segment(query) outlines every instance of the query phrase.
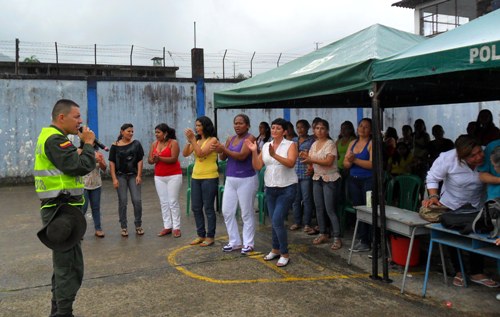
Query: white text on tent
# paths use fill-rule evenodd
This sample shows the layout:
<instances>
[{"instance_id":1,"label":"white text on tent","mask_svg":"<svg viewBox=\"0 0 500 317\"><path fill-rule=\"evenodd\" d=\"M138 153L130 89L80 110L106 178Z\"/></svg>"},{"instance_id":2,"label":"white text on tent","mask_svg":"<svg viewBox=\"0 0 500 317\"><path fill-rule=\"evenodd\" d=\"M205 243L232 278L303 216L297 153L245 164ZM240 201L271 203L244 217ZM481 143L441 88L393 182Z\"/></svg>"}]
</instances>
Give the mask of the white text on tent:
<instances>
[{"instance_id":1,"label":"white text on tent","mask_svg":"<svg viewBox=\"0 0 500 317\"><path fill-rule=\"evenodd\" d=\"M496 55L496 45L494 45L488 46L487 44L487 46L483 46L479 48L471 48L470 51L470 64L474 63L475 59L479 57L480 62L485 62L497 60L500 60L500 55Z\"/></svg>"}]
</instances>

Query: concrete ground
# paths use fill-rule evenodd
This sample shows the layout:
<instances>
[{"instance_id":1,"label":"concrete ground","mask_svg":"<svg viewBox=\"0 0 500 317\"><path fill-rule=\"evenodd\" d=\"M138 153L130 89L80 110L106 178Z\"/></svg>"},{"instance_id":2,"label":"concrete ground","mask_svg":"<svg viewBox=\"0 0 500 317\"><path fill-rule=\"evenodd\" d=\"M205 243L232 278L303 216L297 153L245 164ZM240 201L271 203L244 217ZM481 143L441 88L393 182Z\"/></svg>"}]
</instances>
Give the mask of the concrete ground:
<instances>
[{"instance_id":1,"label":"concrete ground","mask_svg":"<svg viewBox=\"0 0 500 317\"><path fill-rule=\"evenodd\" d=\"M85 260L85 277L74 306L75 316L251 316L255 315L278 316L364 316L369 315L380 316L500 316L500 302L494 298L500 290L473 285L465 289L452 286L450 278L446 286L437 266L431 273L426 299L421 297L425 259L424 252L419 265L410 271L404 295L400 294L402 267L391 264L389 275L393 283L370 280L371 262L365 253L354 254L352 266L346 263L353 230L347 232L344 238L344 247L338 251L331 251L328 245L312 246L312 238L299 231L289 232L291 262L286 268L277 268L274 262L264 262L262 258L270 250L271 232L269 224L257 226L256 251L252 256L241 256L238 252L222 253L221 248L227 240L223 218L218 213L216 243L211 247L189 246L189 242L196 236L193 217L185 214L185 189L181 196L182 222L182 237L177 239L170 236L156 237L162 226L158 199L152 177L144 179L143 194L143 226L146 232L144 236L136 236L132 229L128 238L121 238L117 212L117 197L110 181L104 180L102 203L102 221L106 237L102 239L94 237L93 221L87 216L89 226L82 244ZM37 238L35 233L40 229L39 204L33 186L0 187L0 214L2 218L0 234L0 316L48 316L50 308L51 253ZM488 261L488 269L495 272L495 264ZM134 217L129 203L129 222Z\"/></svg>"}]
</instances>

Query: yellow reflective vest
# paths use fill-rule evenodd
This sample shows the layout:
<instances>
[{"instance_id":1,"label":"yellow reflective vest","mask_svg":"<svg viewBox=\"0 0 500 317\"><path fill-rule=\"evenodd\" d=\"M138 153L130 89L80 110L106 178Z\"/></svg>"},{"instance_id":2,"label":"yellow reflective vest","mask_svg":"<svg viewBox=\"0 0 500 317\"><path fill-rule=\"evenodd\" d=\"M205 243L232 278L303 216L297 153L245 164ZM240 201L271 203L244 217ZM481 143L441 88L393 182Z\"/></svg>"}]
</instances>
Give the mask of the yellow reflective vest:
<instances>
[{"instance_id":1,"label":"yellow reflective vest","mask_svg":"<svg viewBox=\"0 0 500 317\"><path fill-rule=\"evenodd\" d=\"M84 184L82 176L74 176L66 175L53 164L48 158L45 152L45 143L49 137L55 134L65 135L54 127L44 127L41 132L38 139L35 151L34 176L35 182L35 189L40 199L45 199L58 197L61 194L68 194L71 196L75 196L82 195L84 191Z\"/></svg>"}]
</instances>

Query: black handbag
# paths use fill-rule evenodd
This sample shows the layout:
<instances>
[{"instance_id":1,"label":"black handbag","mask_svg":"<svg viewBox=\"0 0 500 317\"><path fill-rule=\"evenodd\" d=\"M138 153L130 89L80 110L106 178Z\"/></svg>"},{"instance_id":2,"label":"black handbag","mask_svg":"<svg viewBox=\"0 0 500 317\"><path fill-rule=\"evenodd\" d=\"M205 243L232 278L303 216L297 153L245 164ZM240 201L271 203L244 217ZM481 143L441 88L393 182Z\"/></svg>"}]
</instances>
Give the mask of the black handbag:
<instances>
[{"instance_id":1,"label":"black handbag","mask_svg":"<svg viewBox=\"0 0 500 317\"><path fill-rule=\"evenodd\" d=\"M464 213L457 212L459 213L453 212L447 212L441 215L441 223L444 227L448 229L457 230L462 234L468 234L473 232L473 223L477 216L479 211L476 212Z\"/></svg>"}]
</instances>

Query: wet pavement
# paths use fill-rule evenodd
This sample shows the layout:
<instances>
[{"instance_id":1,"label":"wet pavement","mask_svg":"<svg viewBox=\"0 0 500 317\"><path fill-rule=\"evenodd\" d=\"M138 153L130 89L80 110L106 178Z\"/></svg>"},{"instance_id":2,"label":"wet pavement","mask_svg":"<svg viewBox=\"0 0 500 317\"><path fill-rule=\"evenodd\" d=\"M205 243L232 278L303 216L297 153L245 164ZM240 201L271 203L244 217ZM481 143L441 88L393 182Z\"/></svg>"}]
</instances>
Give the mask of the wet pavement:
<instances>
[{"instance_id":1,"label":"wet pavement","mask_svg":"<svg viewBox=\"0 0 500 317\"><path fill-rule=\"evenodd\" d=\"M410 269L404 294L399 294L403 269L397 265L391 265L389 273L393 283L387 283L370 279L371 262L366 253L353 254L352 266L346 263L353 230L346 231L342 250L332 251L329 244L314 246L310 243L313 238L300 231L289 232L291 264L284 268L277 268L274 261L266 262L261 258L270 251L271 230L268 222L257 227L255 253L245 257L237 252L225 253L220 250L227 240L223 217L218 213L216 243L210 247L189 246L189 242L196 237L194 219L185 212L185 189L181 195L182 225L182 238L156 237L162 226L158 199L152 177L145 177L142 191L144 236L138 236L129 228L130 237L122 239L118 219L116 193L108 179L104 181L102 197L102 223L106 237L101 239L94 236L92 219L88 217L88 229L82 244L85 261L85 277L74 306L75 316L260 316L364 316L368 314L375 316L500 316L500 302L494 298L500 290L472 285L465 289L452 286L450 277L446 286L443 282L443 277L437 265L431 273L426 298L421 297L426 253L422 253L419 266ZM0 234L0 316L48 316L50 308L51 253L35 236L41 225L38 201L32 185L0 188L0 214L2 218ZM489 273L496 274L495 262L487 261ZM129 202L128 222L133 224L133 211ZM440 262L437 254L434 263ZM420 243L425 247L425 239Z\"/></svg>"}]
</instances>

